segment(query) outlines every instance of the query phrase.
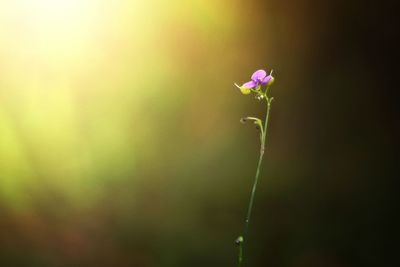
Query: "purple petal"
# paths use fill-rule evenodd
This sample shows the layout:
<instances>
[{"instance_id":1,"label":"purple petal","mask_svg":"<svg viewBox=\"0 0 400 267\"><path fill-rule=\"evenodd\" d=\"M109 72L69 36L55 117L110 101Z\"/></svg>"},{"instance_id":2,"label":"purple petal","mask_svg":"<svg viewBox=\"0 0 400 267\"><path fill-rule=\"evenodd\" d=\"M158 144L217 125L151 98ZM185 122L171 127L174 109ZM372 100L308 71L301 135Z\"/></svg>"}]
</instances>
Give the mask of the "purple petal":
<instances>
[{"instance_id":1,"label":"purple petal","mask_svg":"<svg viewBox=\"0 0 400 267\"><path fill-rule=\"evenodd\" d=\"M253 88L257 86L257 83L252 80L252 81L247 82L242 85L242 87L249 88L249 89Z\"/></svg>"},{"instance_id":2,"label":"purple petal","mask_svg":"<svg viewBox=\"0 0 400 267\"><path fill-rule=\"evenodd\" d=\"M263 70L257 70L256 73L255 71L251 77L252 80L255 81L260 81L265 78L266 74L267 73Z\"/></svg>"},{"instance_id":3,"label":"purple petal","mask_svg":"<svg viewBox=\"0 0 400 267\"><path fill-rule=\"evenodd\" d=\"M269 75L263 79L261 83L261 84L265 84L269 82L272 78L272 77L273 76Z\"/></svg>"}]
</instances>

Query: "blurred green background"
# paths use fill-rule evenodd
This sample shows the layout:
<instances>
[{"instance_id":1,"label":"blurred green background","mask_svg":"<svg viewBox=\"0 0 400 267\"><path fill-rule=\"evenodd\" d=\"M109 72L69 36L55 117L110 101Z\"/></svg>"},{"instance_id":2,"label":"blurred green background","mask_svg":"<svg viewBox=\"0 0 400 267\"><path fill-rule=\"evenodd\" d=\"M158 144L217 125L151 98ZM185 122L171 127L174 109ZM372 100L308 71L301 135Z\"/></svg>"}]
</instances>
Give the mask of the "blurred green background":
<instances>
[{"instance_id":1,"label":"blurred green background","mask_svg":"<svg viewBox=\"0 0 400 267\"><path fill-rule=\"evenodd\" d=\"M246 82L254 70L262 68L275 70L276 82L272 89L273 103L267 151L256 199L246 254L247 266L331 267L388 266L398 251L390 243L395 233L395 186L399 129L397 95L388 89L396 88L393 56L395 28L394 9L389 2L350 1L222 0L207 1L151 0L120 1L82 0L0 0L0 266L58 267L93 266L139 267L236 266L237 252L233 242L241 232L258 156L258 136L252 126L239 124L239 118L249 115L264 116L264 107L252 97L242 95L232 84Z\"/></svg>"}]
</instances>

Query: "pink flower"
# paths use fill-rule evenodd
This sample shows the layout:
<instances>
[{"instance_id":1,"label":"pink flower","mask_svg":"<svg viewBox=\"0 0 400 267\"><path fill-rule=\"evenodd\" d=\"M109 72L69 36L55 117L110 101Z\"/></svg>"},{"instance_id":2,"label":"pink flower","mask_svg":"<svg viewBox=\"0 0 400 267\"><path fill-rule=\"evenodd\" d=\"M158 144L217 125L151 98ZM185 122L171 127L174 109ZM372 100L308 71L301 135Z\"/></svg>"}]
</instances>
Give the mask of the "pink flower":
<instances>
[{"instance_id":1,"label":"pink flower","mask_svg":"<svg viewBox=\"0 0 400 267\"><path fill-rule=\"evenodd\" d=\"M252 74L251 79L250 81L243 84L242 87L248 88L251 89L261 85L263 85L269 82L272 78L271 74L267 76L266 72L263 70L257 70Z\"/></svg>"}]
</instances>

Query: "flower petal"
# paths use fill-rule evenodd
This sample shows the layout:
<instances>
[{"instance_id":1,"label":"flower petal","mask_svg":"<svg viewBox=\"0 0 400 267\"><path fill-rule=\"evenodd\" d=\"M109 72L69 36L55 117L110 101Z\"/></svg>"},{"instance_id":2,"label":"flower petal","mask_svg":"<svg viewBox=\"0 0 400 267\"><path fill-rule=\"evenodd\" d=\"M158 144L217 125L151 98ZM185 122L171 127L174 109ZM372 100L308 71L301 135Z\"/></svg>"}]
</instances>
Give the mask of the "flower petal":
<instances>
[{"instance_id":1,"label":"flower petal","mask_svg":"<svg viewBox=\"0 0 400 267\"><path fill-rule=\"evenodd\" d=\"M255 81L260 81L265 78L266 74L267 73L263 70L257 70L256 73L255 71L251 77L252 80Z\"/></svg>"},{"instance_id":2,"label":"flower petal","mask_svg":"<svg viewBox=\"0 0 400 267\"><path fill-rule=\"evenodd\" d=\"M264 85L265 84L269 82L272 78L272 77L273 76L269 75L263 79L261 83L262 84Z\"/></svg>"},{"instance_id":3,"label":"flower petal","mask_svg":"<svg viewBox=\"0 0 400 267\"><path fill-rule=\"evenodd\" d=\"M253 88L257 86L257 83L252 80L248 82L247 82L242 85L242 87L249 88L249 89Z\"/></svg>"}]
</instances>

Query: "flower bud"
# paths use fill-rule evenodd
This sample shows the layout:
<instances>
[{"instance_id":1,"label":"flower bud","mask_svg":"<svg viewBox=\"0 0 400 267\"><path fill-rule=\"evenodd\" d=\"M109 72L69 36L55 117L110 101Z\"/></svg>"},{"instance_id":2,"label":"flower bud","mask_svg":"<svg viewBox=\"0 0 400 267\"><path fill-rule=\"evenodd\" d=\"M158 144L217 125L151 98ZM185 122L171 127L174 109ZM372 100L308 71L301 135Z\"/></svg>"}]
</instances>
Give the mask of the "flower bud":
<instances>
[{"instance_id":1,"label":"flower bud","mask_svg":"<svg viewBox=\"0 0 400 267\"><path fill-rule=\"evenodd\" d=\"M251 93L251 90L248 88L242 86L242 87L239 88L242 94L247 95Z\"/></svg>"},{"instance_id":2,"label":"flower bud","mask_svg":"<svg viewBox=\"0 0 400 267\"><path fill-rule=\"evenodd\" d=\"M271 77L267 83L267 86L269 86L273 84L275 79L272 75Z\"/></svg>"},{"instance_id":3,"label":"flower bud","mask_svg":"<svg viewBox=\"0 0 400 267\"><path fill-rule=\"evenodd\" d=\"M247 95L251 93L251 89L244 86L240 86L235 83L235 85L238 89L239 87L239 89L243 95Z\"/></svg>"}]
</instances>

